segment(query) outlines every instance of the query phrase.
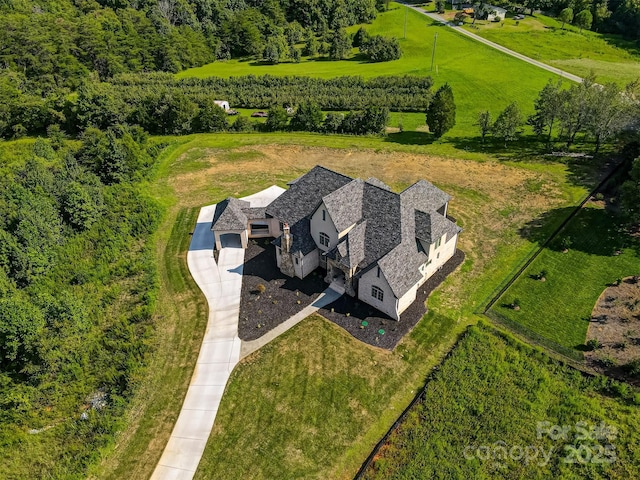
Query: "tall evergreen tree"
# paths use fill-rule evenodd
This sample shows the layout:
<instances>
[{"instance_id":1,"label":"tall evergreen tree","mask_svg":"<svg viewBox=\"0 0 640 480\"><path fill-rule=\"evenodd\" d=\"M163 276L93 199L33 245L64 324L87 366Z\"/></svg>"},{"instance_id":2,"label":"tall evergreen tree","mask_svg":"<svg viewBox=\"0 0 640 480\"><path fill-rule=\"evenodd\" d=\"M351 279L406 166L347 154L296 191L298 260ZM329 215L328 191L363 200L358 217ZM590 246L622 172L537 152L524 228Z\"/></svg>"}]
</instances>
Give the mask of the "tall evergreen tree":
<instances>
[{"instance_id":1,"label":"tall evergreen tree","mask_svg":"<svg viewBox=\"0 0 640 480\"><path fill-rule=\"evenodd\" d=\"M437 90L426 112L426 123L433 134L439 138L452 128L455 124L455 118L456 108L453 93L450 84L446 83Z\"/></svg>"}]
</instances>

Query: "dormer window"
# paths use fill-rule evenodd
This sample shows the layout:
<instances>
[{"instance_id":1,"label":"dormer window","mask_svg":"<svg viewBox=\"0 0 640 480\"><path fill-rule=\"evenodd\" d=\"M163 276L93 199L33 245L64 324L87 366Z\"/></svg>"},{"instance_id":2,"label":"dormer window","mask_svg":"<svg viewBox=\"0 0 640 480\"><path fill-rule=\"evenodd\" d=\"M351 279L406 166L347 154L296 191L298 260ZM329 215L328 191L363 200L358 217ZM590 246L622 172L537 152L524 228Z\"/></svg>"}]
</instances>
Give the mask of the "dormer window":
<instances>
[{"instance_id":1,"label":"dormer window","mask_svg":"<svg viewBox=\"0 0 640 480\"><path fill-rule=\"evenodd\" d=\"M319 240L321 245L327 247L328 249L330 242L330 238L326 233L322 232L320 232L319 235ZM324 210L323 213L324 215Z\"/></svg>"}]
</instances>

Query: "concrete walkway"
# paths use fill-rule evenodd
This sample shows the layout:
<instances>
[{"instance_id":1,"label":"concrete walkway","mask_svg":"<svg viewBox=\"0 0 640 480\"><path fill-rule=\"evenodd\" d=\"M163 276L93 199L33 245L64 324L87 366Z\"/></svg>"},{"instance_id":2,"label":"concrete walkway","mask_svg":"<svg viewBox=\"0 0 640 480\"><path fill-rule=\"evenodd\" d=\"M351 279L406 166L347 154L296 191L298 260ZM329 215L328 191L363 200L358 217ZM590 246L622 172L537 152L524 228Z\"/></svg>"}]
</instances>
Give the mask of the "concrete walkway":
<instances>
[{"instance_id":1,"label":"concrete walkway","mask_svg":"<svg viewBox=\"0 0 640 480\"><path fill-rule=\"evenodd\" d=\"M251 341L242 341L240 353L241 358L245 357L257 350L271 341L297 324L305 318L314 313L321 308L333 302L342 296L344 292L337 291L329 287L310 305L305 308L297 314L291 317L268 332L258 339Z\"/></svg>"},{"instance_id":2,"label":"concrete walkway","mask_svg":"<svg viewBox=\"0 0 640 480\"><path fill-rule=\"evenodd\" d=\"M541 62L509 49L486 39L448 21L441 16L435 13L427 12L422 8L411 5L405 4L408 7L436 21L446 25L460 33L488 46L533 65L572 81L580 83L584 80L580 77L557 68Z\"/></svg>"}]
</instances>

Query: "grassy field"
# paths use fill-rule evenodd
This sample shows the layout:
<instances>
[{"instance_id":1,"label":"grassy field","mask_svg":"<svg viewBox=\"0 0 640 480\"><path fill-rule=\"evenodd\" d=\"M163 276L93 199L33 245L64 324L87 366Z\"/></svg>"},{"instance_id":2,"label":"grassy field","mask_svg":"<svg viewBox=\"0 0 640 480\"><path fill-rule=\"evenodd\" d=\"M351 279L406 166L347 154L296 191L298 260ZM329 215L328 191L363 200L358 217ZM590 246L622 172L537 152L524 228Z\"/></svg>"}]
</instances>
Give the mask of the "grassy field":
<instances>
[{"instance_id":1,"label":"grassy field","mask_svg":"<svg viewBox=\"0 0 640 480\"><path fill-rule=\"evenodd\" d=\"M379 15L372 25L366 27L370 33L398 37L404 53L400 60L380 63L368 63L356 57L343 61L332 61L304 58L300 64L259 65L252 61L235 60L215 63L181 72L177 77L191 77L254 75L307 75L327 78L344 75L360 75L364 77L398 74L433 76L436 88L447 81L452 86L457 106L457 125L440 142L469 136L469 132L476 130L473 124L479 111L489 109L496 114L508 104L517 100L525 112L533 111L533 100L552 74L497 51L433 23L426 17L412 10L408 12L407 39L403 39L404 17L404 8L392 3L393 9ZM438 36L434 70L431 72L431 60L434 36L437 32ZM405 129L410 125L406 122Z\"/></svg>"},{"instance_id":2,"label":"grassy field","mask_svg":"<svg viewBox=\"0 0 640 480\"><path fill-rule=\"evenodd\" d=\"M479 325L470 329L428 384L424 398L416 405L382 448L363 478L391 480L427 478L515 479L562 478L618 479L637 478L640 474L640 394L633 395L627 385L606 386L602 378L588 378L550 359L546 355L497 332L490 327ZM588 430L603 423L617 433L590 440L580 438L582 428ZM555 425L568 427L564 438L547 433L548 428ZM546 431L540 422L547 422Z\"/></svg>"},{"instance_id":3,"label":"grassy field","mask_svg":"<svg viewBox=\"0 0 640 480\"><path fill-rule=\"evenodd\" d=\"M640 51L635 43L626 41L619 37L611 35L604 35L584 30L580 33L578 28L567 24L563 31L560 22L553 18L537 14L535 17L528 16L518 22L510 18L498 23L477 21L474 28L468 22L465 28L474 33L513 50L572 73L584 77L593 71L596 75L599 83L614 82L625 84L640 78Z\"/></svg>"},{"instance_id":4,"label":"grassy field","mask_svg":"<svg viewBox=\"0 0 640 480\"><path fill-rule=\"evenodd\" d=\"M459 242L468 259L429 299L430 313L392 353L364 346L331 324L312 318L238 366L226 393L198 476L225 478L299 478L304 470L308 478L344 478L352 476L373 446L408 403L429 373L467 325L478 320L474 313L479 305L536 243L517 234L518 229L545 212L575 204L586 192L586 186L572 183L570 168L567 164L529 161L499 162L486 153L474 160L452 159L426 154L429 147L397 144L375 137L263 134L244 135L222 134L156 139L172 143L161 157L156 180L148 186L151 194L163 200L167 213L157 240L157 256L161 266L162 308L158 313L161 332L151 376L142 385L126 429L95 472L95 477L120 478L126 473L142 478L150 474L170 433L193 365L206 316L203 305L185 269L184 255L197 208L231 195L244 196L273 184L283 185L318 163L361 178L377 176L398 191L419 178L427 178L454 195L450 211L465 229ZM552 218L543 229L549 233L560 218ZM342 406L353 398L347 412Z\"/></svg>"},{"instance_id":5,"label":"grassy field","mask_svg":"<svg viewBox=\"0 0 640 480\"><path fill-rule=\"evenodd\" d=\"M492 313L516 323L562 346L572 348L581 347L584 343L591 313L597 299L607 285L619 278L640 273L640 246L637 240L624 234L619 219L603 208L602 202L590 202L565 228L549 247L544 250L492 308ZM567 253L562 253L561 240L568 237L572 243ZM516 297L520 300L521 309L517 312L508 307ZM543 270L547 272L545 283L532 278ZM536 238L535 227L526 231L525 235ZM568 209L562 210L560 216L566 216ZM617 250L623 253L616 255Z\"/></svg>"}]
</instances>

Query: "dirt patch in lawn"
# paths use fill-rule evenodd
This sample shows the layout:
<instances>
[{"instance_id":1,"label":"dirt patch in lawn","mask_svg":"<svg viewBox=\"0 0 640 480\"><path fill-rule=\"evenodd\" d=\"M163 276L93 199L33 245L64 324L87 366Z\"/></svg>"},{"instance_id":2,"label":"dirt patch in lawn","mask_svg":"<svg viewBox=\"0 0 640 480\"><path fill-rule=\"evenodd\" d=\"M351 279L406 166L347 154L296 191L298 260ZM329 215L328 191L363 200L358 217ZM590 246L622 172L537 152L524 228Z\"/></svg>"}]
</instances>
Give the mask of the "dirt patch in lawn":
<instances>
[{"instance_id":1,"label":"dirt patch in lawn","mask_svg":"<svg viewBox=\"0 0 640 480\"><path fill-rule=\"evenodd\" d=\"M585 353L585 358L589 366L602 373L628 381L636 385L640 385L640 277L629 277L622 280L619 285L613 285L606 288L599 298L593 310L587 336L587 342L597 340L597 349Z\"/></svg>"},{"instance_id":2,"label":"dirt patch in lawn","mask_svg":"<svg viewBox=\"0 0 640 480\"><path fill-rule=\"evenodd\" d=\"M392 350L405 335L412 330L427 311L426 302L431 292L447 278L464 260L465 256L462 251L457 250L453 257L418 289L416 300L402 313L399 322L393 319L367 304L355 298L345 295L334 302L319 310L319 314L343 328L356 338L370 345Z\"/></svg>"},{"instance_id":3,"label":"dirt patch in lawn","mask_svg":"<svg viewBox=\"0 0 640 480\"><path fill-rule=\"evenodd\" d=\"M284 276L277 267L275 256L275 248L271 243L269 238L259 240L250 240L246 250L242 284L238 333L240 339L248 341L257 339L306 307L314 301L327 287L323 279L323 271L318 269L303 280Z\"/></svg>"}]
</instances>

